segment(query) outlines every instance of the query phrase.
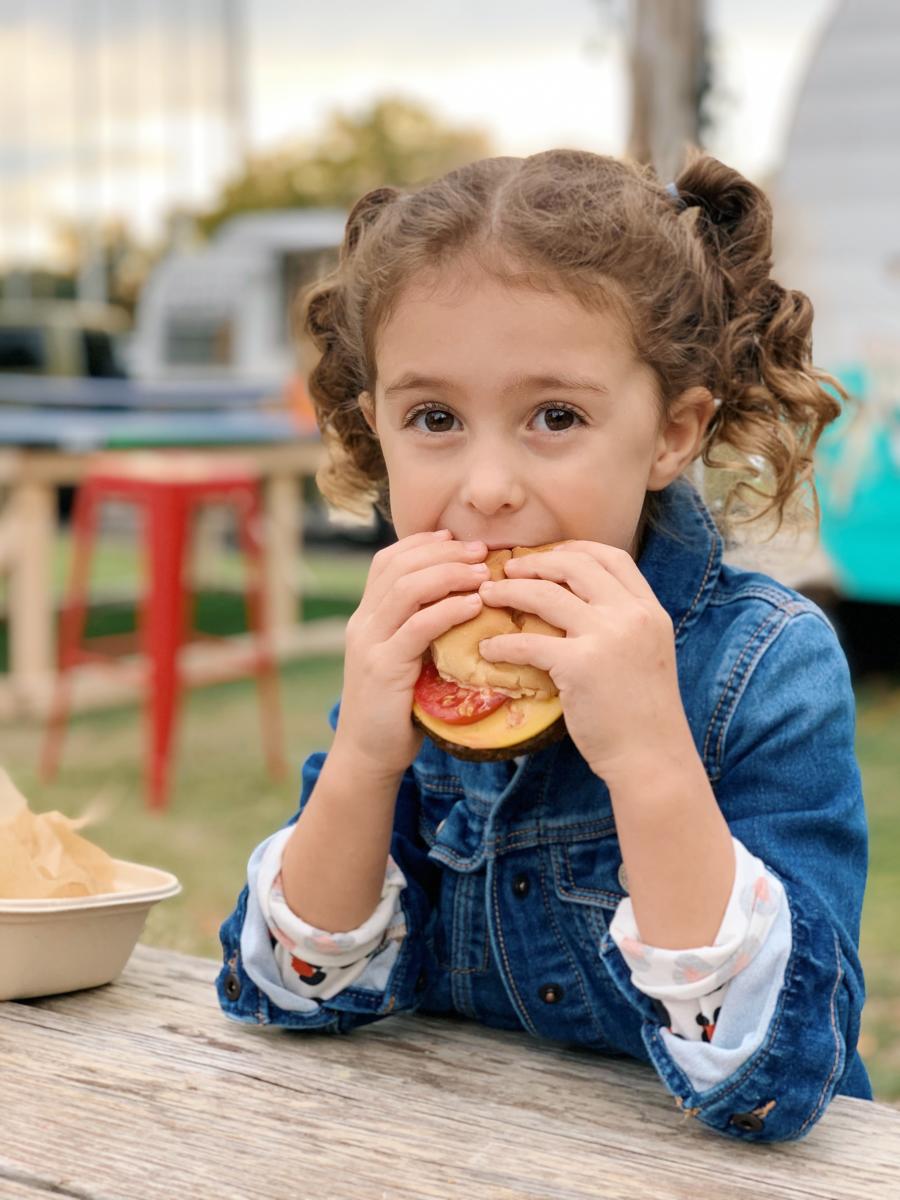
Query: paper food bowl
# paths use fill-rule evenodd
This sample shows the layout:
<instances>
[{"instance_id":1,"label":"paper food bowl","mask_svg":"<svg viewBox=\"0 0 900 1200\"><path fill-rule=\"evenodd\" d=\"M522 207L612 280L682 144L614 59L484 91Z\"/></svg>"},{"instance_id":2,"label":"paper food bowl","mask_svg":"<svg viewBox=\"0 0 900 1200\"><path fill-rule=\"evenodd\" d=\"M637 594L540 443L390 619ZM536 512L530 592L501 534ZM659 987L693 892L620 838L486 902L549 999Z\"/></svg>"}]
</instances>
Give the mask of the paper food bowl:
<instances>
[{"instance_id":1,"label":"paper food bowl","mask_svg":"<svg viewBox=\"0 0 900 1200\"><path fill-rule=\"evenodd\" d=\"M52 899L0 899L0 1001L23 999L85 989L108 983L122 972L142 931L150 908L159 901L177 895L182 887L174 875L152 867L116 859L115 891L85 897Z\"/></svg>"}]
</instances>

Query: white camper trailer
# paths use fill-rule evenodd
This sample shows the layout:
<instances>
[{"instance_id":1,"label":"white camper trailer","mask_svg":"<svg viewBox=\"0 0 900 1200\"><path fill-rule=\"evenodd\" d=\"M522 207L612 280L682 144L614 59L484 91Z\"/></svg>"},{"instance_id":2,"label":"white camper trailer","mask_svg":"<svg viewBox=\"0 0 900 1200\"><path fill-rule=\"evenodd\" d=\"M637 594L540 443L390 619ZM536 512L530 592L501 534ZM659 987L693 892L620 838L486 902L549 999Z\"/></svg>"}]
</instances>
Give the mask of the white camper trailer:
<instances>
[{"instance_id":1,"label":"white camper trailer","mask_svg":"<svg viewBox=\"0 0 900 1200\"><path fill-rule=\"evenodd\" d=\"M289 329L290 306L299 288L320 276L336 262L347 216L339 210L298 209L246 213L225 221L208 244L195 250L173 252L158 265L144 286L136 312L135 329L128 352L128 369L139 380L173 386L170 404L179 384L201 385L223 395L245 386L268 388L275 404L290 409L299 431L316 432L316 420L303 380L304 371ZM337 538L359 544L380 544L391 535L384 519L374 513L368 519L332 513L309 482L303 534L309 540Z\"/></svg>"},{"instance_id":2,"label":"white camper trailer","mask_svg":"<svg viewBox=\"0 0 900 1200\"><path fill-rule=\"evenodd\" d=\"M856 400L839 426L825 433L817 461L823 542L835 569L837 593L852 600L896 605L900 600L900 235L900 5L874 0L842 0L823 31L801 89L775 189L778 276L809 295L815 307L814 356L816 363L837 375Z\"/></svg>"},{"instance_id":3,"label":"white camper trailer","mask_svg":"<svg viewBox=\"0 0 900 1200\"><path fill-rule=\"evenodd\" d=\"M178 251L167 256L151 274L140 296L128 363L135 377L151 381L220 381L270 384L281 389L296 369L296 352L289 335L288 318L290 303L298 287L320 275L334 262L343 234L345 214L337 210L301 209L246 213L224 221L208 244L194 251Z\"/></svg>"}]
</instances>

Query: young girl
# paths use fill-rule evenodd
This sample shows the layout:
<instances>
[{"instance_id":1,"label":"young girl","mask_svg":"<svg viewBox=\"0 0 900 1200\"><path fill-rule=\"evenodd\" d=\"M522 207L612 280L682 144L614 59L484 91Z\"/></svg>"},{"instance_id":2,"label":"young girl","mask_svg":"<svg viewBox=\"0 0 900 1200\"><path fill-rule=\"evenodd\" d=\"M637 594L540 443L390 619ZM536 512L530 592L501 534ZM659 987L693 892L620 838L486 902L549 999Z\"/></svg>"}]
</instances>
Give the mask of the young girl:
<instances>
[{"instance_id":1,"label":"young girl","mask_svg":"<svg viewBox=\"0 0 900 1200\"><path fill-rule=\"evenodd\" d=\"M810 359L811 303L770 278L771 211L764 194L732 169L698 154L668 188L640 167L583 151L478 161L410 194L383 188L364 196L349 217L340 267L307 301L306 327L322 354L310 383L330 461L319 483L335 504L375 499L400 539L374 557L362 602L348 623L342 702L332 711L333 747L305 762L299 814L255 850L236 910L221 927L225 964L217 984L223 1010L238 1021L344 1032L397 1012L460 1013L486 1024L650 1061L680 1107L721 1133L751 1141L803 1137L836 1093L871 1097L856 1046L864 991L856 944L866 868L865 818L854 751L854 704L845 660L829 623L811 602L769 578L723 564L721 536L684 472L719 453L757 473L776 516L810 479L813 446L839 407ZM543 667L559 689L568 733L563 740L511 762L470 763L450 758L411 724L412 692L429 642L485 605L513 606L565 630L565 638L522 633L482 641L483 658ZM562 547L509 560L504 581L484 583L487 550L554 542Z\"/></svg>"}]
</instances>

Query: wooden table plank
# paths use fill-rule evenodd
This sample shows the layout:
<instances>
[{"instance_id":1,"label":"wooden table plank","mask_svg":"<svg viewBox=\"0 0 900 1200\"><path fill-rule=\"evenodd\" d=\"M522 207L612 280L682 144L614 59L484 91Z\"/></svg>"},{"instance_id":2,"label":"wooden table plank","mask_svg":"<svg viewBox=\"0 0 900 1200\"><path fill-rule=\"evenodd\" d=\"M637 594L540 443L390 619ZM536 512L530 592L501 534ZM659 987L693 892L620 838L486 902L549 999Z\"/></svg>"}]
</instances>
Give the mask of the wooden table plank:
<instances>
[{"instance_id":1,"label":"wooden table plank","mask_svg":"<svg viewBox=\"0 0 900 1200\"><path fill-rule=\"evenodd\" d=\"M0 1197L27 1180L35 1200L42 1194L108 1200L230 1196L264 1200L335 1197L348 1200L478 1197L487 1200L586 1200L591 1197L691 1200L838 1197L842 1200L894 1200L900 1192L900 1112L840 1097L804 1142L758 1147L725 1140L678 1112L650 1069L450 1018L398 1017L374 1024L345 1037L238 1026L221 1014L212 988L217 963L139 946L119 982L102 989L0 1007L0 1053L4 1067L4 1136L0 1145Z\"/></svg>"}]
</instances>

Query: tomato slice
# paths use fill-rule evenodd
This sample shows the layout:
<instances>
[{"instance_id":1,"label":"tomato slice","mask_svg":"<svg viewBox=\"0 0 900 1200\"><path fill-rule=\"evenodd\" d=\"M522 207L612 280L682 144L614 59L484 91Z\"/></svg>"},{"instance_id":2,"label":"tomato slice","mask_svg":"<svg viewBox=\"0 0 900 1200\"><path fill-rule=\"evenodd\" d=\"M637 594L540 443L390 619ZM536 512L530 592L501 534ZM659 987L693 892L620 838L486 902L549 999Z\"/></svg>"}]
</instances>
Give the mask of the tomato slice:
<instances>
[{"instance_id":1,"label":"tomato slice","mask_svg":"<svg viewBox=\"0 0 900 1200\"><path fill-rule=\"evenodd\" d=\"M483 688L467 688L453 682L443 680L433 662L429 660L424 666L414 689L414 700L430 716L453 725L471 724L484 718L504 704L509 699L506 695Z\"/></svg>"}]
</instances>

